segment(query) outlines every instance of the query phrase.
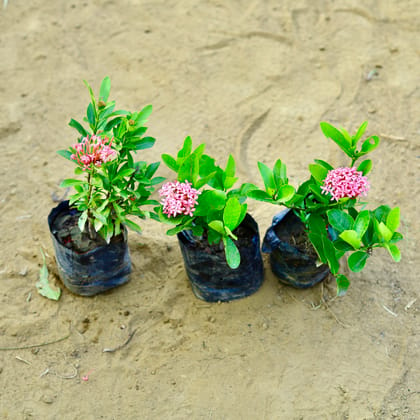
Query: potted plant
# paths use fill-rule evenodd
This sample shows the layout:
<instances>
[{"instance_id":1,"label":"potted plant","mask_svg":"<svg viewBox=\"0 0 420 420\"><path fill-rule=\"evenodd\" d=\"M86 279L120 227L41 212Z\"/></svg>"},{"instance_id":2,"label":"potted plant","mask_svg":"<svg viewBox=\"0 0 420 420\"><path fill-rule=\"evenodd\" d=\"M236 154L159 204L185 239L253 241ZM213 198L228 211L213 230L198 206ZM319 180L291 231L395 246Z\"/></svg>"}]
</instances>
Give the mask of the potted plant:
<instances>
[{"instance_id":1,"label":"potted plant","mask_svg":"<svg viewBox=\"0 0 420 420\"><path fill-rule=\"evenodd\" d=\"M85 82L90 94L90 101L85 116L86 127L72 118L69 125L77 130L79 134L77 142L65 150L61 150L57 153L76 164L75 175L83 175L82 179L65 179L60 186L65 188L73 187L75 191L68 201L64 201L51 211L48 221L60 276L66 287L73 292L80 295L94 295L124 283L128 282L131 265L127 242L127 228L141 233L141 227L128 216L136 216L144 220L150 213L141 208L146 205L154 205L158 202L149 199L155 185L161 182L163 178L153 177L160 162L149 164L144 161L135 161L133 156L137 151L152 147L155 142L155 138L143 136L147 129L144 125L152 110L150 105L137 112L115 110L115 101L108 101L110 89L110 79L106 76L101 83L99 97L96 98L89 84Z\"/></svg>"},{"instance_id":2,"label":"potted plant","mask_svg":"<svg viewBox=\"0 0 420 420\"><path fill-rule=\"evenodd\" d=\"M187 137L175 158L167 154L162 155L163 162L177 174L176 180L165 183L159 191L162 201L160 206L155 209L161 221L174 226L167 231L167 235L177 235L184 261L187 274L196 297L210 302L234 300L248 296L258 290L263 280L263 267L257 222L247 213L246 195L247 183L236 189L232 188L238 179L235 175L235 159L230 155L224 169L217 165L211 156L204 154L205 144L201 144L193 150L191 137Z\"/></svg>"},{"instance_id":3,"label":"potted plant","mask_svg":"<svg viewBox=\"0 0 420 420\"><path fill-rule=\"evenodd\" d=\"M371 136L359 143L367 127L367 121L362 124L355 135L351 136L345 129L338 129L325 121L320 124L324 136L334 141L351 160L348 167L333 168L329 163L319 159L309 166L309 178L296 189L289 184L286 172L286 166L278 159L273 169L258 161L258 167L264 183L265 189L252 188L248 192L248 196L258 200L285 206L287 208L273 218L273 223L266 233L263 243L263 251L270 253L270 261L272 270L279 278L281 282L300 288L310 287L324 279L331 272L336 278L338 295L343 295L349 287L349 279L340 270L339 259L346 254L350 254L347 261L351 271L360 272L374 249L380 247L387 249L394 260L398 262L401 257L396 243L403 238L397 230L400 222L400 209L382 205L374 209L366 209L367 203L360 199L369 191L369 183L366 175L371 171L372 161L367 159L356 164L360 159L377 148L380 141L377 136Z\"/></svg>"}]
</instances>

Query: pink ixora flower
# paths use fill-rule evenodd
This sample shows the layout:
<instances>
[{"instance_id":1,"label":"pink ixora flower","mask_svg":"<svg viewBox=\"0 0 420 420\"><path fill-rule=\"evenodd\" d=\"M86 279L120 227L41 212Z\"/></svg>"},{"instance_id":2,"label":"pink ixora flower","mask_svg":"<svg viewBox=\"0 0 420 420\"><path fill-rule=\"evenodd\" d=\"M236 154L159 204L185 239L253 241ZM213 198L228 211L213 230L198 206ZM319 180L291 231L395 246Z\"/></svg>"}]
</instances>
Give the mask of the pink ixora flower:
<instances>
[{"instance_id":1,"label":"pink ixora flower","mask_svg":"<svg viewBox=\"0 0 420 420\"><path fill-rule=\"evenodd\" d=\"M179 215L186 215L193 216L193 212L195 211L195 206L198 202L197 201L198 196L201 192L191 187L191 183L187 181L182 182L177 181L165 183L159 191L159 194L164 197L162 201L163 207L163 213L171 217L175 217Z\"/></svg>"},{"instance_id":2,"label":"pink ixora flower","mask_svg":"<svg viewBox=\"0 0 420 420\"><path fill-rule=\"evenodd\" d=\"M83 170L89 169L93 166L100 167L105 162L112 160L116 155L116 151L111 148L112 140L110 140L106 137L102 138L96 135L84 137L80 142L73 145L71 149L74 153L71 155L71 159L76 161Z\"/></svg>"},{"instance_id":3,"label":"pink ixora flower","mask_svg":"<svg viewBox=\"0 0 420 420\"><path fill-rule=\"evenodd\" d=\"M321 188L323 194L331 194L333 200L339 201L338 200L345 197L351 198L355 198L361 195L366 196L370 186L368 182L367 177L363 175L361 171L357 171L354 167L343 167L335 169L329 171L324 181L324 185Z\"/></svg>"}]
</instances>

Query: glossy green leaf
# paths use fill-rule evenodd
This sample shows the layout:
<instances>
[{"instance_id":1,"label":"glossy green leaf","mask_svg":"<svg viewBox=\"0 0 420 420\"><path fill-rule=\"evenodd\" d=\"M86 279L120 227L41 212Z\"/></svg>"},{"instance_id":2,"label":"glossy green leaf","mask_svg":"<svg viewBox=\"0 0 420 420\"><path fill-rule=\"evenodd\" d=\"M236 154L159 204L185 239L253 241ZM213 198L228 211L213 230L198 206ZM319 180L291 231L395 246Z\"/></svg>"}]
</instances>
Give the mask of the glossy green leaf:
<instances>
[{"instance_id":1,"label":"glossy green leaf","mask_svg":"<svg viewBox=\"0 0 420 420\"><path fill-rule=\"evenodd\" d=\"M268 166L261 162L258 162L258 167L265 186L267 193L271 195L275 192L276 188L276 184L274 178L273 172L271 170Z\"/></svg>"},{"instance_id":2,"label":"glossy green leaf","mask_svg":"<svg viewBox=\"0 0 420 420\"><path fill-rule=\"evenodd\" d=\"M223 219L224 225L232 231L238 226L241 214L241 205L237 198L233 198L227 200L223 215Z\"/></svg>"},{"instance_id":3,"label":"glossy green leaf","mask_svg":"<svg viewBox=\"0 0 420 420\"><path fill-rule=\"evenodd\" d=\"M328 173L328 171L324 166L317 164L310 164L309 166L309 170L311 174L315 179L317 181L320 183L322 183L326 177Z\"/></svg>"},{"instance_id":4,"label":"glossy green leaf","mask_svg":"<svg viewBox=\"0 0 420 420\"><path fill-rule=\"evenodd\" d=\"M353 138L354 142L353 144L354 146L357 142L363 135L367 127L368 123L368 121L364 121L360 126L356 134Z\"/></svg>"},{"instance_id":5,"label":"glossy green leaf","mask_svg":"<svg viewBox=\"0 0 420 420\"><path fill-rule=\"evenodd\" d=\"M217 232L223 236L227 234L226 233L222 221L218 220L212 220L208 225L209 227Z\"/></svg>"},{"instance_id":6,"label":"glossy green leaf","mask_svg":"<svg viewBox=\"0 0 420 420\"><path fill-rule=\"evenodd\" d=\"M142 150L150 148L154 146L156 140L152 137L145 137L135 141L135 150Z\"/></svg>"},{"instance_id":7,"label":"glossy green leaf","mask_svg":"<svg viewBox=\"0 0 420 420\"><path fill-rule=\"evenodd\" d=\"M403 235L402 234L398 232L394 232L394 233L390 241L390 243L395 243L403 239Z\"/></svg>"},{"instance_id":8,"label":"glossy green leaf","mask_svg":"<svg viewBox=\"0 0 420 420\"><path fill-rule=\"evenodd\" d=\"M377 148L380 142L380 139L376 136L371 136L363 142L361 150L361 154L366 154L371 152Z\"/></svg>"},{"instance_id":9,"label":"glossy green leaf","mask_svg":"<svg viewBox=\"0 0 420 420\"><path fill-rule=\"evenodd\" d=\"M369 159L362 161L357 168L357 171L361 171L363 175L367 175L371 170L373 165L371 160Z\"/></svg>"},{"instance_id":10,"label":"glossy green leaf","mask_svg":"<svg viewBox=\"0 0 420 420\"><path fill-rule=\"evenodd\" d=\"M179 165L180 163L185 157L190 155L192 150L192 140L190 136L187 136L184 141L183 146L179 151L177 155L177 164Z\"/></svg>"},{"instance_id":11,"label":"glossy green leaf","mask_svg":"<svg viewBox=\"0 0 420 420\"><path fill-rule=\"evenodd\" d=\"M227 197L225 192L218 190L208 190L201 193L198 198L198 204L194 213L194 216L202 216L207 214L212 211L223 210L226 204Z\"/></svg>"},{"instance_id":12,"label":"glossy green leaf","mask_svg":"<svg viewBox=\"0 0 420 420\"><path fill-rule=\"evenodd\" d=\"M111 86L111 82L109 77L107 75L102 81L101 83L99 96L99 100L100 100L106 103L108 100L110 92Z\"/></svg>"},{"instance_id":13,"label":"glossy green leaf","mask_svg":"<svg viewBox=\"0 0 420 420\"><path fill-rule=\"evenodd\" d=\"M62 188L72 187L73 186L83 184L85 181L74 179L66 179L62 181L59 186Z\"/></svg>"},{"instance_id":14,"label":"glossy green leaf","mask_svg":"<svg viewBox=\"0 0 420 420\"><path fill-rule=\"evenodd\" d=\"M376 231L380 239L382 239L386 242L388 242L392 239L393 233L383 222L380 222L375 224Z\"/></svg>"},{"instance_id":15,"label":"glossy green leaf","mask_svg":"<svg viewBox=\"0 0 420 420\"><path fill-rule=\"evenodd\" d=\"M345 275L340 274L336 276L337 288L337 296L340 297L345 295L349 287L350 283L348 279Z\"/></svg>"},{"instance_id":16,"label":"glossy green leaf","mask_svg":"<svg viewBox=\"0 0 420 420\"><path fill-rule=\"evenodd\" d=\"M67 159L67 160L71 160L72 162L71 155L72 157L72 153L68 150L60 150L56 152L58 153L56 154L58 154L63 157Z\"/></svg>"},{"instance_id":17,"label":"glossy green leaf","mask_svg":"<svg viewBox=\"0 0 420 420\"><path fill-rule=\"evenodd\" d=\"M354 223L353 230L355 230L360 238L362 238L369 226L370 220L370 211L368 210L362 210L358 215Z\"/></svg>"},{"instance_id":18,"label":"glossy green leaf","mask_svg":"<svg viewBox=\"0 0 420 420\"><path fill-rule=\"evenodd\" d=\"M400 211L399 207L396 207L391 210L387 216L386 223L386 225L391 232L393 233L398 229L400 222Z\"/></svg>"},{"instance_id":19,"label":"glossy green leaf","mask_svg":"<svg viewBox=\"0 0 420 420\"><path fill-rule=\"evenodd\" d=\"M321 235L322 243L324 251L324 254L327 260L330 269L332 274L335 275L338 273L340 267L339 264L336 251L331 240L326 236L328 235Z\"/></svg>"},{"instance_id":20,"label":"glossy green leaf","mask_svg":"<svg viewBox=\"0 0 420 420\"><path fill-rule=\"evenodd\" d=\"M348 265L351 271L355 272L359 272L363 270L364 267L369 256L370 255L366 252L362 251L358 251L351 254L348 259Z\"/></svg>"},{"instance_id":21,"label":"glossy green leaf","mask_svg":"<svg viewBox=\"0 0 420 420\"><path fill-rule=\"evenodd\" d=\"M277 203L284 203L292 199L295 193L295 188L290 185L284 185L279 188L276 200Z\"/></svg>"},{"instance_id":22,"label":"glossy green leaf","mask_svg":"<svg viewBox=\"0 0 420 420\"><path fill-rule=\"evenodd\" d=\"M135 119L136 125L140 126L144 124L152 113L153 109L152 105L147 105L139 112Z\"/></svg>"},{"instance_id":23,"label":"glossy green leaf","mask_svg":"<svg viewBox=\"0 0 420 420\"><path fill-rule=\"evenodd\" d=\"M234 177L235 175L236 168L235 161L232 155L229 155L225 171L226 177Z\"/></svg>"},{"instance_id":24,"label":"glossy green leaf","mask_svg":"<svg viewBox=\"0 0 420 420\"><path fill-rule=\"evenodd\" d=\"M125 219L124 222L125 225L132 230L137 232L141 233L142 231L141 227L136 223L128 219Z\"/></svg>"},{"instance_id":25,"label":"glossy green leaf","mask_svg":"<svg viewBox=\"0 0 420 420\"><path fill-rule=\"evenodd\" d=\"M351 216L345 212L341 210L335 209L334 209L327 211L327 213L328 221L333 228L339 232L342 232L346 230L351 230L353 226L353 222L354 222Z\"/></svg>"},{"instance_id":26,"label":"glossy green leaf","mask_svg":"<svg viewBox=\"0 0 420 420\"><path fill-rule=\"evenodd\" d=\"M322 166L328 170L329 172L329 170L333 170L334 169L333 166L332 166L328 163L320 159L315 159L315 163L317 163L317 164Z\"/></svg>"},{"instance_id":27,"label":"glossy green leaf","mask_svg":"<svg viewBox=\"0 0 420 420\"><path fill-rule=\"evenodd\" d=\"M240 263L240 254L238 249L233 241L230 237L223 237L223 240L225 251L226 260L228 265L231 269L235 269L239 267Z\"/></svg>"},{"instance_id":28,"label":"glossy green leaf","mask_svg":"<svg viewBox=\"0 0 420 420\"><path fill-rule=\"evenodd\" d=\"M81 232L83 232L85 227L86 222L88 217L88 213L86 209L85 211L83 211L79 217L78 224L78 226Z\"/></svg>"},{"instance_id":29,"label":"glossy green leaf","mask_svg":"<svg viewBox=\"0 0 420 420\"><path fill-rule=\"evenodd\" d=\"M401 259L401 254L399 249L395 244L391 243L386 245L386 247L389 252L391 256L394 260L395 262L399 262Z\"/></svg>"},{"instance_id":30,"label":"glossy green leaf","mask_svg":"<svg viewBox=\"0 0 420 420\"><path fill-rule=\"evenodd\" d=\"M382 205L377 208L374 211L375 218L380 222L384 222L385 224L388 215L391 210L389 206L385 205Z\"/></svg>"},{"instance_id":31,"label":"glossy green leaf","mask_svg":"<svg viewBox=\"0 0 420 420\"><path fill-rule=\"evenodd\" d=\"M269 202L273 202L273 198L266 192L261 190L252 190L247 193L247 195L248 197L259 201Z\"/></svg>"},{"instance_id":32,"label":"glossy green leaf","mask_svg":"<svg viewBox=\"0 0 420 420\"><path fill-rule=\"evenodd\" d=\"M332 140L350 157L354 156L353 155L351 148L352 145L349 142L339 130L330 124L326 122L321 122L320 125L322 131L326 137Z\"/></svg>"},{"instance_id":33,"label":"glossy green leaf","mask_svg":"<svg viewBox=\"0 0 420 420\"><path fill-rule=\"evenodd\" d=\"M327 263L327 257L324 251L324 248L322 239L322 235L316 233L310 232L309 231L308 236L318 255L322 263Z\"/></svg>"},{"instance_id":34,"label":"glossy green leaf","mask_svg":"<svg viewBox=\"0 0 420 420\"><path fill-rule=\"evenodd\" d=\"M162 154L161 157L166 166L170 169L176 172L177 172L179 167L176 162L176 161L173 157L168 154Z\"/></svg>"},{"instance_id":35,"label":"glossy green leaf","mask_svg":"<svg viewBox=\"0 0 420 420\"><path fill-rule=\"evenodd\" d=\"M275 183L277 187L278 188L282 186L283 184L287 184L288 182L286 165L279 159L275 162L275 164L273 168L273 174Z\"/></svg>"},{"instance_id":36,"label":"glossy green leaf","mask_svg":"<svg viewBox=\"0 0 420 420\"><path fill-rule=\"evenodd\" d=\"M84 137L85 137L89 134L81 124L77 121L73 119L71 119L69 123L69 126L74 128Z\"/></svg>"},{"instance_id":37,"label":"glossy green leaf","mask_svg":"<svg viewBox=\"0 0 420 420\"><path fill-rule=\"evenodd\" d=\"M346 230L339 234L339 237L352 246L355 250L359 249L362 245L361 239L359 237L356 231L352 230Z\"/></svg>"},{"instance_id":38,"label":"glossy green leaf","mask_svg":"<svg viewBox=\"0 0 420 420\"><path fill-rule=\"evenodd\" d=\"M94 128L96 121L95 111L91 102L88 106L87 109L87 119L92 129Z\"/></svg>"}]
</instances>

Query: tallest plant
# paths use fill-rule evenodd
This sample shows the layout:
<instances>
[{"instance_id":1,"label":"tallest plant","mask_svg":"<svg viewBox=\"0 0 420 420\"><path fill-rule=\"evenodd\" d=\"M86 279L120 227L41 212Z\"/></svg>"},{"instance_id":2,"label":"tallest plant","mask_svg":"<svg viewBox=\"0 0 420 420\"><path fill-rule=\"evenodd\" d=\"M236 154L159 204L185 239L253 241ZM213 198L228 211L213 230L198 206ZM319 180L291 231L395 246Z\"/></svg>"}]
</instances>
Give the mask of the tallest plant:
<instances>
[{"instance_id":1,"label":"tallest plant","mask_svg":"<svg viewBox=\"0 0 420 420\"><path fill-rule=\"evenodd\" d=\"M81 212L78 225L81 231L87 231L90 237L94 237L97 233L109 243L111 238L120 234L122 225L139 232L142 228L135 222L129 219L129 214L143 219L149 215L148 211L142 210L142 206L157 203L149 198L155 185L161 182L164 178L153 177L159 166L159 162L148 164L144 161L134 161L134 154L140 150L152 147L156 139L144 135L147 129L144 125L152 111L152 106L148 105L138 112L132 112L115 109L115 101L108 101L111 86L109 77L105 77L101 83L99 97L96 98L90 85L85 81L91 100L88 105L84 119L85 125L71 118L69 125L77 130L80 136L77 142L68 149L57 152L76 164L75 175L85 175L84 179L66 179L61 183L61 187L74 187L75 193L70 197L69 204Z\"/></svg>"}]
</instances>

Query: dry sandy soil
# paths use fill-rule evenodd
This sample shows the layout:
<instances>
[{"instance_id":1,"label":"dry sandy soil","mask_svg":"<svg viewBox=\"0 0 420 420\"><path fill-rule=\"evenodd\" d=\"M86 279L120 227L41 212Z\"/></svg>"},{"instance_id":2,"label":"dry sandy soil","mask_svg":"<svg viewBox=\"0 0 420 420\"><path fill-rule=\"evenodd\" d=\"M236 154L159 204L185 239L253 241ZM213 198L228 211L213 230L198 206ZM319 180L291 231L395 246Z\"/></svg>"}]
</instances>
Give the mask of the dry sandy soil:
<instances>
[{"instance_id":1,"label":"dry sandy soil","mask_svg":"<svg viewBox=\"0 0 420 420\"><path fill-rule=\"evenodd\" d=\"M420 4L418 0L356 0L350 1L316 0L165 0L10 0L6 10L0 10L0 183L1 233L0 418L14 419L420 419L418 259L418 215L420 140ZM75 142L76 134L67 124L71 117L81 119L89 99L82 80L87 79L97 91L105 74L112 79L111 96L121 108L134 110L153 103L154 111L147 126L158 143L142 157L154 161L164 152L174 154L187 134L196 142L207 141L207 151L223 163L228 153L236 155L242 182L258 182L257 159L271 165L277 157L286 162L294 185L306 178L308 164L320 157L336 165L347 163L336 147L323 137L318 122L325 120L354 131L362 121L369 120L368 134L378 134L383 142L373 155L374 161L369 198L372 206L384 203L400 205L403 216L402 262L394 264L385 251L375 253L362 273L351 276L352 284L347 296L334 300L335 287L331 282L303 292L280 285L266 263L265 282L256 294L240 301L213 305L195 299L188 284L176 238L165 236L164 227L147 220L142 237L130 232L129 242L134 268L130 284L93 298L78 297L65 290L57 303L38 295L35 286L42 261L40 248L45 250L53 282L55 266L46 218L54 204L51 193L60 194L59 181L73 175L73 166L55 153ZM277 209L251 201L250 209L263 235ZM134 331L131 342L111 354L102 350L123 345ZM159 175L170 176L170 171L162 167Z\"/></svg>"}]
</instances>

